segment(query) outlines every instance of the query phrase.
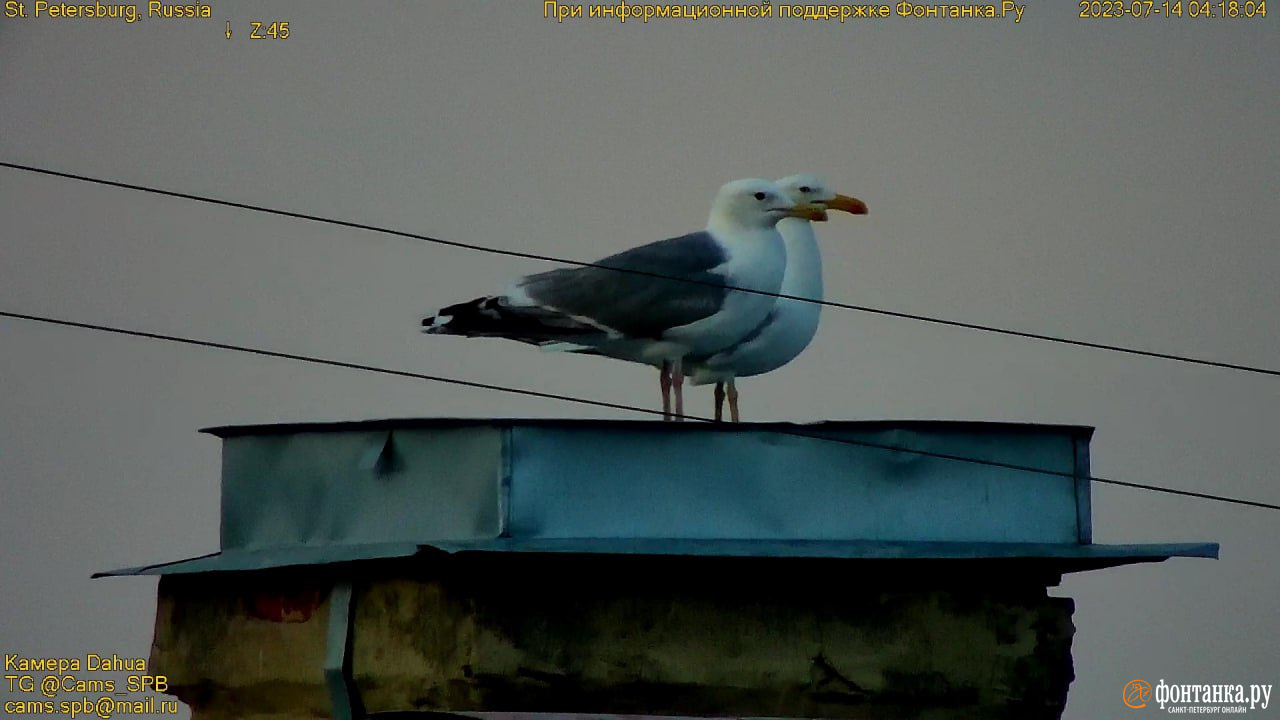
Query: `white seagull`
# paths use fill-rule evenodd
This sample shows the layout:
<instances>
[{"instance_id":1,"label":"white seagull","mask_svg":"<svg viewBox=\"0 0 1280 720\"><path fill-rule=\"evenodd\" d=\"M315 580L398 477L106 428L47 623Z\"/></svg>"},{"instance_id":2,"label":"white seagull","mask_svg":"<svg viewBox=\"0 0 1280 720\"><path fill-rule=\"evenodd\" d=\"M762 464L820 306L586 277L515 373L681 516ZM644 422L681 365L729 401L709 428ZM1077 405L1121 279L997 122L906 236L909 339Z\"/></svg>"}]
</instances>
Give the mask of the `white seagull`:
<instances>
[{"instance_id":1,"label":"white seagull","mask_svg":"<svg viewBox=\"0 0 1280 720\"><path fill-rule=\"evenodd\" d=\"M779 294L790 298L780 297L760 324L733 344L714 353L692 354L683 359L682 370L694 386L714 383L715 420L722 420L724 400L728 397L732 422L738 422L740 417L735 379L770 372L790 362L806 348L815 336L822 304L794 298L821 300L823 295L821 253L810 218L785 218L777 224L786 252L786 266ZM796 174L775 182L795 202L839 210L852 214L868 214L867 205L859 199L832 192L821 179L811 174ZM571 351L587 354L604 354L634 362L654 364L629 348L606 347L576 348Z\"/></svg>"},{"instance_id":2,"label":"white seagull","mask_svg":"<svg viewBox=\"0 0 1280 720\"><path fill-rule=\"evenodd\" d=\"M751 178L726 183L716 194L705 230L646 244L605 258L590 266L557 269L521 277L500 293L449 306L422 321L424 333L506 338L557 350L587 352L659 366L664 419L671 419L671 391L674 387L676 420L683 416L684 357L714 355L750 334L772 310L785 273L786 249L776 226L784 217L826 220L823 205L795 203L780 187L766 180Z\"/></svg>"},{"instance_id":3,"label":"white seagull","mask_svg":"<svg viewBox=\"0 0 1280 720\"><path fill-rule=\"evenodd\" d=\"M812 224L807 219L787 218L778 223L777 228L784 240L786 252L786 267L780 293L775 305L762 323L732 346L713 354L686 358L683 368L694 386L714 383L715 419L720 421L726 389L732 422L739 422L738 394L734 378L758 375L778 369L797 357L811 342L818 328L821 304L792 298L823 300L823 286L821 252ZM867 204L858 199L831 191L821 179L811 174L797 174L780 179L775 183L797 203L811 203L857 215L868 214Z\"/></svg>"}]
</instances>

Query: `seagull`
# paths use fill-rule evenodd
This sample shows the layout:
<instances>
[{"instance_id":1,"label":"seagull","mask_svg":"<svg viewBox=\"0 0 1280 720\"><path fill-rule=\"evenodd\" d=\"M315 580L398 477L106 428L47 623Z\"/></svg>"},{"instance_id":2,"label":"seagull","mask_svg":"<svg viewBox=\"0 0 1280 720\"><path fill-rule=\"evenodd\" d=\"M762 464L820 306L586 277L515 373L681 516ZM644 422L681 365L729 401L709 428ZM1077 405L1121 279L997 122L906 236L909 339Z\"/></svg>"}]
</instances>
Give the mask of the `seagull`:
<instances>
[{"instance_id":1,"label":"seagull","mask_svg":"<svg viewBox=\"0 0 1280 720\"><path fill-rule=\"evenodd\" d=\"M683 359L682 370L694 386L714 383L715 421L722 421L724 400L728 398L732 422L741 421L735 378L763 374L779 368L793 360L806 348L816 334L821 304L801 299L822 300L823 290L820 250L811 223L806 218L785 218L777 224L786 252L786 266L779 294L791 297L779 297L763 321L731 346L713 353L687 356ZM794 201L801 204L813 204L854 214L868 214L867 205L859 199L832 192L824 181L814 175L805 173L781 178L775 183ZM634 352L628 356L614 348L608 350L612 356L640 363L649 362ZM586 354L603 354L600 348L581 348L573 351Z\"/></svg>"},{"instance_id":2,"label":"seagull","mask_svg":"<svg viewBox=\"0 0 1280 720\"><path fill-rule=\"evenodd\" d=\"M817 331L821 304L792 297L821 301L823 294L821 254L812 224L804 218L785 218L776 226L784 241L786 252L786 266L780 294L788 297L779 297L764 321L735 344L714 354L685 358L684 369L693 386L714 383L715 420L721 421L724 401L727 394L732 422L739 422L738 394L734 378L758 375L778 369L798 356L810 343ZM832 192L823 180L812 174L797 174L780 179L775 183L797 203L811 203L857 215L868 214L867 205L859 199Z\"/></svg>"},{"instance_id":3,"label":"seagull","mask_svg":"<svg viewBox=\"0 0 1280 720\"><path fill-rule=\"evenodd\" d=\"M499 293L448 306L422 321L423 333L511 339L552 350L586 352L658 366L664 420L672 419L671 396L674 389L676 421L683 418L684 357L712 356L740 341L763 321L773 307L784 276L787 250L776 226L784 218L826 219L824 206L796 202L777 185L764 179L748 178L725 183L717 192L704 230L653 242L605 258L589 266L556 269L521 277Z\"/></svg>"}]
</instances>

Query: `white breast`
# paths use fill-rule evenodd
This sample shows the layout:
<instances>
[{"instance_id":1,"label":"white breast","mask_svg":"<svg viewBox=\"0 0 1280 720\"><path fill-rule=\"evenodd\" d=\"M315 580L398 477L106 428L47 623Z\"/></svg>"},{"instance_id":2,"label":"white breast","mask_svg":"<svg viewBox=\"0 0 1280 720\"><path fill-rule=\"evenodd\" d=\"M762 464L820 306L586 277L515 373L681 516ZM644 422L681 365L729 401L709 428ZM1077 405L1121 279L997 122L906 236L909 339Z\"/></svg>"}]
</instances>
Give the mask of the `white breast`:
<instances>
[{"instance_id":1,"label":"white breast","mask_svg":"<svg viewBox=\"0 0 1280 720\"><path fill-rule=\"evenodd\" d=\"M752 376L772 371L790 362L808 346L816 334L822 305L779 297L768 317L766 326L749 340L733 346L707 359L691 375L692 384L699 385L734 377ZM823 299L823 287L820 250L811 223L800 219L786 219L779 223L778 228L784 241L786 266L779 293L802 298Z\"/></svg>"}]
</instances>

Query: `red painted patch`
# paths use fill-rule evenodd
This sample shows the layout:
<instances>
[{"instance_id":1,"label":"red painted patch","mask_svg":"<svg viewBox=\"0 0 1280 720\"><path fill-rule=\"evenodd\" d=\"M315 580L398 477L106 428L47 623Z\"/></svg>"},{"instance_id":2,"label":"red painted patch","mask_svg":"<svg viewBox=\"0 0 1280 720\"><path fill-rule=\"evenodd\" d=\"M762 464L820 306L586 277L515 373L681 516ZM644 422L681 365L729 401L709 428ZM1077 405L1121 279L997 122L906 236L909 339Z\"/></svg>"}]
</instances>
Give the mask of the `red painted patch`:
<instances>
[{"instance_id":1,"label":"red painted patch","mask_svg":"<svg viewBox=\"0 0 1280 720\"><path fill-rule=\"evenodd\" d=\"M321 593L317 590L309 590L290 595L270 594L260 594L253 597L250 603L250 614L256 618L273 622L297 623L309 620L321 601Z\"/></svg>"}]
</instances>

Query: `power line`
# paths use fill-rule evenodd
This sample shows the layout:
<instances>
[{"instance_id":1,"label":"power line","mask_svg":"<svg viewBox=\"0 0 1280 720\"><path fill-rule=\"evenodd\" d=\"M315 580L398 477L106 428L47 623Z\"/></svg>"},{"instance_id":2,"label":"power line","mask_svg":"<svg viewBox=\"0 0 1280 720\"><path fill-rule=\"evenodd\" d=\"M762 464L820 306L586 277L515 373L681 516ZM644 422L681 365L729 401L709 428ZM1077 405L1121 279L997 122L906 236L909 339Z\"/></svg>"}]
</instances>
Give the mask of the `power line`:
<instances>
[{"instance_id":1,"label":"power line","mask_svg":"<svg viewBox=\"0 0 1280 720\"><path fill-rule=\"evenodd\" d=\"M234 344L69 320L0 310L1 317L210 348L220 349L381 374L509 393L661 416L662 411L572 396L408 371ZM1073 473L864 441L824 436L771 428L769 432L803 438L905 453L1019 471L1076 479ZM1238 498L1091 476L1087 479L1093 482L1280 511L1280 505ZM684 419L712 423L718 422L709 417L682 415Z\"/></svg>"},{"instance_id":2,"label":"power line","mask_svg":"<svg viewBox=\"0 0 1280 720\"><path fill-rule=\"evenodd\" d=\"M1049 342L1258 374L1280 377L1280 370L1198 358L1004 328L834 301L809 298L724 285L710 281L672 277L650 272L608 266L545 255L448 240L366 224L191 194L0 161L0 167L125 189L345 227L401 237L439 245L478 251L497 255L602 269L693 284L720 287L743 292L817 304L825 306L978 331Z\"/></svg>"}]
</instances>

